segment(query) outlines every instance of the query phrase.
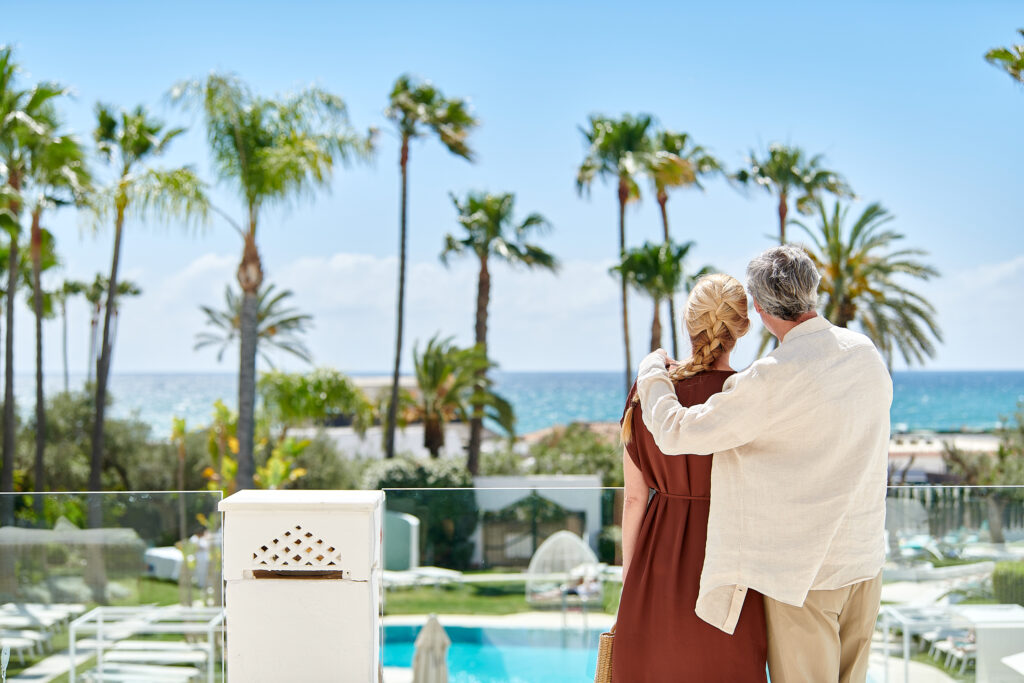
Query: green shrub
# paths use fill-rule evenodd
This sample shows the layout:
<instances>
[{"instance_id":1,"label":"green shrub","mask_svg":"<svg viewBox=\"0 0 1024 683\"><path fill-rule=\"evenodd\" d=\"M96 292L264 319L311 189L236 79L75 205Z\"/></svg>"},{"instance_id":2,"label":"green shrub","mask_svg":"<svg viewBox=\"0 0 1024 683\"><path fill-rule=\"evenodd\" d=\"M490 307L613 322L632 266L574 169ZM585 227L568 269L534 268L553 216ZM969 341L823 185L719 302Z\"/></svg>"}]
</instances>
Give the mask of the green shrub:
<instances>
[{"instance_id":1,"label":"green shrub","mask_svg":"<svg viewBox=\"0 0 1024 683\"><path fill-rule=\"evenodd\" d=\"M293 464L306 470L306 474L295 481L288 487L293 489L346 490L359 488L366 465L365 460L351 458L339 452L332 439L319 432L295 458Z\"/></svg>"},{"instance_id":2,"label":"green shrub","mask_svg":"<svg viewBox=\"0 0 1024 683\"><path fill-rule=\"evenodd\" d=\"M1002 604L1016 604L1024 606L1024 560L1014 562L1003 562L997 563L992 576L993 590L997 601Z\"/></svg>"},{"instance_id":3,"label":"green shrub","mask_svg":"<svg viewBox=\"0 0 1024 683\"><path fill-rule=\"evenodd\" d=\"M417 517L421 524L420 543L422 564L461 570L468 568L473 554L474 545L471 538L479 519L475 493L472 489L472 478L461 462L450 459L425 460L400 457L376 462L367 467L363 477L363 489L410 489L388 491L386 503L388 510L407 513ZM415 490L420 489L453 489L463 490Z\"/></svg>"},{"instance_id":4,"label":"green shrub","mask_svg":"<svg viewBox=\"0 0 1024 683\"><path fill-rule=\"evenodd\" d=\"M603 486L623 486L622 448L617 441L617 434L613 436L597 431L586 423L574 423L564 428L557 428L530 448L530 453L534 460L533 474L597 474L601 476Z\"/></svg>"}]
</instances>

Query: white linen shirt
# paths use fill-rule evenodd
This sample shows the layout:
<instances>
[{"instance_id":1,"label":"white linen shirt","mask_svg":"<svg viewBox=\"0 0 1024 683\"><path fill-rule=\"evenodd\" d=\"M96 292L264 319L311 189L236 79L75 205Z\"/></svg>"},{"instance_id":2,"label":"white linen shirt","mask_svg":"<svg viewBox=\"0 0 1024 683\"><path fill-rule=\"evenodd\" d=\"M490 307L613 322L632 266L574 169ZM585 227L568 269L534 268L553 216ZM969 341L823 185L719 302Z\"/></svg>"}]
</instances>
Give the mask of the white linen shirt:
<instances>
[{"instance_id":1,"label":"white linen shirt","mask_svg":"<svg viewBox=\"0 0 1024 683\"><path fill-rule=\"evenodd\" d=\"M774 351L726 381L722 391L696 406L681 407L661 356L652 352L641 364L637 382L643 420L663 454L714 454L706 553L695 611L701 619L731 635L734 631L748 587L781 602L801 607L809 590L835 589L875 577L883 567L885 551L884 533L891 379L880 355L866 336L833 325L818 315L794 327Z\"/></svg>"}]
</instances>

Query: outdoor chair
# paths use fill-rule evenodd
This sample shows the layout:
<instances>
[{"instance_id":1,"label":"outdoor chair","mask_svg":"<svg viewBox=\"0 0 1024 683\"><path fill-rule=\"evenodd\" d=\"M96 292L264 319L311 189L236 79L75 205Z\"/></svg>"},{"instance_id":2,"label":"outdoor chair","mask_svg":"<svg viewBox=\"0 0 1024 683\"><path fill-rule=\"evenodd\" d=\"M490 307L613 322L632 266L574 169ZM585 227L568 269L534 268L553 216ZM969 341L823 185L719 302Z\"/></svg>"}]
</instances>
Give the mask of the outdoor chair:
<instances>
[{"instance_id":1,"label":"outdoor chair","mask_svg":"<svg viewBox=\"0 0 1024 683\"><path fill-rule=\"evenodd\" d=\"M45 654L49 647L50 634L46 632L28 629L17 629L13 630L0 630L0 641L10 638L23 638L31 640L36 643L36 650L40 655Z\"/></svg>"},{"instance_id":2,"label":"outdoor chair","mask_svg":"<svg viewBox=\"0 0 1024 683\"><path fill-rule=\"evenodd\" d=\"M939 659L938 645L950 638L958 639L963 639L967 637L968 631L962 628L941 627L920 635L921 651L927 651L930 656L934 659Z\"/></svg>"},{"instance_id":3,"label":"outdoor chair","mask_svg":"<svg viewBox=\"0 0 1024 683\"><path fill-rule=\"evenodd\" d=\"M36 650L38 641L29 638L21 637L4 637L0 636L0 651L4 648L9 648L10 652L17 654L20 663L23 667L25 663L25 656L26 650L30 655Z\"/></svg>"},{"instance_id":4,"label":"outdoor chair","mask_svg":"<svg viewBox=\"0 0 1024 683\"><path fill-rule=\"evenodd\" d=\"M154 666L118 664L105 662L101 671L94 669L84 674L81 678L88 683L185 683L199 679L201 674L200 670L192 667L178 666Z\"/></svg>"}]
</instances>

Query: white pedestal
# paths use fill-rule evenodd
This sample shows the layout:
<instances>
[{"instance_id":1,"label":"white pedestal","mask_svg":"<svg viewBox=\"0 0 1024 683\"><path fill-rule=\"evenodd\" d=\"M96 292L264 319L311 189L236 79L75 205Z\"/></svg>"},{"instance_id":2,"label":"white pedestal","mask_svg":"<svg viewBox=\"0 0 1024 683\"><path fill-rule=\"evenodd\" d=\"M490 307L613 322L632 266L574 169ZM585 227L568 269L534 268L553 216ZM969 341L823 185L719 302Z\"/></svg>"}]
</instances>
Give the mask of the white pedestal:
<instances>
[{"instance_id":1,"label":"white pedestal","mask_svg":"<svg viewBox=\"0 0 1024 683\"><path fill-rule=\"evenodd\" d=\"M379 491L271 491L247 490L231 496L219 503L224 515L224 564L227 631L227 672L229 682L252 683L288 681L369 683L380 679L380 616L381 524L383 493Z\"/></svg>"}]
</instances>

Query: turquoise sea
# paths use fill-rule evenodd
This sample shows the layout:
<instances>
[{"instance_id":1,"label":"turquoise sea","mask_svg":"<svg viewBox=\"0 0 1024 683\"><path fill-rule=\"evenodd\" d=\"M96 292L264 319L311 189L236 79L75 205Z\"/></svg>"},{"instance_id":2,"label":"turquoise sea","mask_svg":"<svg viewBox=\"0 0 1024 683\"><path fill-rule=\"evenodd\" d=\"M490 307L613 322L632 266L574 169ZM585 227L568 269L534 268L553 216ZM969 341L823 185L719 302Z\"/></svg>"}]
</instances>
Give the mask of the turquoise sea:
<instances>
[{"instance_id":1,"label":"turquoise sea","mask_svg":"<svg viewBox=\"0 0 1024 683\"><path fill-rule=\"evenodd\" d=\"M894 400L892 410L893 431L927 430L948 431L994 429L1001 419L1012 415L1018 402L1024 401L1024 371L970 372L932 371L894 372ZM516 407L519 433L527 433L557 424L565 424L574 421L617 421L622 413L624 398L622 374L615 372L502 372L495 375L498 388ZM111 379L111 390L114 396L113 415L120 417L134 415L151 425L156 436L165 436L170 433L172 416L184 417L190 429L208 423L214 401L219 398L231 407L236 404L236 378L230 374L166 374L115 374ZM34 381L31 375L16 376L17 401L23 414L29 415L34 399ZM61 377L47 376L47 392L60 391L63 383ZM71 376L71 387L81 387L85 377Z\"/></svg>"}]
</instances>

